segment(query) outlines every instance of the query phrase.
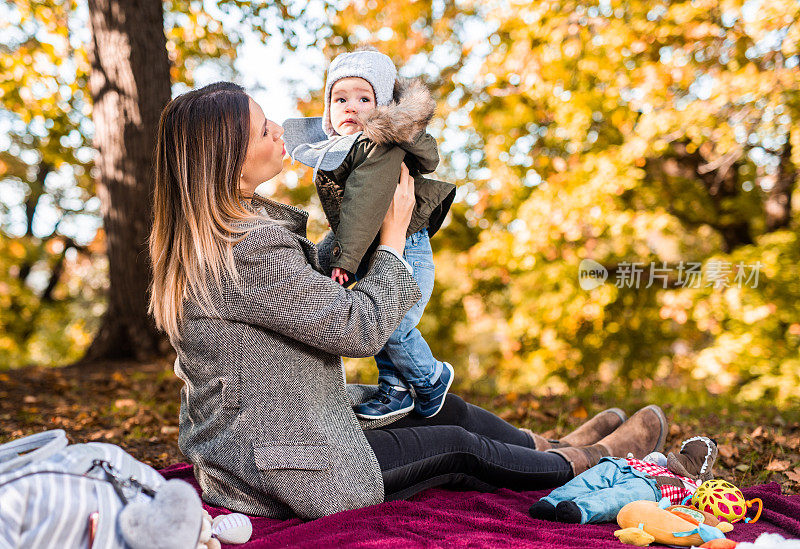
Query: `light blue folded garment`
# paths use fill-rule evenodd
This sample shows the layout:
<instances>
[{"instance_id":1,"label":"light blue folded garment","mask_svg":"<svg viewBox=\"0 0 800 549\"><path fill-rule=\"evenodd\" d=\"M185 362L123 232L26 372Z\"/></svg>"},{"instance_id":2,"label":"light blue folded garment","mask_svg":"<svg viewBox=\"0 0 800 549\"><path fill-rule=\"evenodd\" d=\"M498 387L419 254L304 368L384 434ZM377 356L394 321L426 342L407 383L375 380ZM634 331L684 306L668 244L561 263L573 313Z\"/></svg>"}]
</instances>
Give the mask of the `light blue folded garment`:
<instances>
[{"instance_id":1,"label":"light blue folded garment","mask_svg":"<svg viewBox=\"0 0 800 549\"><path fill-rule=\"evenodd\" d=\"M313 168L315 179L317 170L329 171L337 168L342 164L353 145L361 134L361 131L351 135L328 137L322 129L321 117L308 117L306 118L291 118L284 121L283 126L284 131L283 138L287 153L293 159Z\"/></svg>"}]
</instances>

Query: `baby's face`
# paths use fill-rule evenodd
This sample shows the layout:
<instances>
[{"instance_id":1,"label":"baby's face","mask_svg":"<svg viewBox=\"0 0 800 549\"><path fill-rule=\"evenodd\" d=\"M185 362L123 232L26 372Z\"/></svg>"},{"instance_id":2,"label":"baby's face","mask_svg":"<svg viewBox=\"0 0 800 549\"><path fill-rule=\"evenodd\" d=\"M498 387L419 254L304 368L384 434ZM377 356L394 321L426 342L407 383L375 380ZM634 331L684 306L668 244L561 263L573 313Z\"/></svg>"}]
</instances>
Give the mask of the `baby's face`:
<instances>
[{"instance_id":1,"label":"baby's face","mask_svg":"<svg viewBox=\"0 0 800 549\"><path fill-rule=\"evenodd\" d=\"M348 77L336 81L331 90L330 118L333 129L340 135L350 135L364 129L358 118L376 108L374 92L369 82L364 79L356 77Z\"/></svg>"}]
</instances>

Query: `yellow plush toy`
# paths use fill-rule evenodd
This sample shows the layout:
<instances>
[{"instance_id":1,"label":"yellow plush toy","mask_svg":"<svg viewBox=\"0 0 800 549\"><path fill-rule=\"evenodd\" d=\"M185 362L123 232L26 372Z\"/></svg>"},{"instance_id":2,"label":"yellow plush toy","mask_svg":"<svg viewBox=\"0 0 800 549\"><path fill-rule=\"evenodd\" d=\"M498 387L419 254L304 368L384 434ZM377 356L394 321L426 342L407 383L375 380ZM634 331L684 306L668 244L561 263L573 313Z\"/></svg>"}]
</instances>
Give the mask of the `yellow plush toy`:
<instances>
[{"instance_id":1,"label":"yellow plush toy","mask_svg":"<svg viewBox=\"0 0 800 549\"><path fill-rule=\"evenodd\" d=\"M643 523L640 523L638 527L630 527L615 531L614 534L622 543L639 546L647 546L655 540L654 536L644 531L643 527Z\"/></svg>"},{"instance_id":2,"label":"yellow plush toy","mask_svg":"<svg viewBox=\"0 0 800 549\"><path fill-rule=\"evenodd\" d=\"M617 521L622 529L615 532L615 536L619 538L621 542L644 547L655 541L661 544L679 546L697 546L714 539L725 539L724 533L715 525L721 525L715 517L681 506L671 506L665 497L658 503L646 500L635 501L624 506L617 516Z\"/></svg>"}]
</instances>

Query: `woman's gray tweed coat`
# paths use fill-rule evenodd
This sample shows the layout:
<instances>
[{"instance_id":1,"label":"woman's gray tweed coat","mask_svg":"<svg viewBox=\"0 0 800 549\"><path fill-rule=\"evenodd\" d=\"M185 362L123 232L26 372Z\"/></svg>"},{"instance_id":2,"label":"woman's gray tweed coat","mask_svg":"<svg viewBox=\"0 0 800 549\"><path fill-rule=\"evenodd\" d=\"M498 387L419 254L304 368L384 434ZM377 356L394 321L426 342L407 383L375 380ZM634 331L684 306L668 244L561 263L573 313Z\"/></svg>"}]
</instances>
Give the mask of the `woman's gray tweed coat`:
<instances>
[{"instance_id":1,"label":"woman's gray tweed coat","mask_svg":"<svg viewBox=\"0 0 800 549\"><path fill-rule=\"evenodd\" d=\"M402 262L389 252L377 252L368 274L350 291L322 274L315 245L305 237L307 213L267 200L253 199L253 207L273 220L255 229L232 249L241 279L238 290L230 280L223 280L222 293L212 288L213 302L222 318L205 315L196 304L186 299L175 371L182 380L179 446L194 466L206 502L245 513L280 518L296 515L308 519L383 502L384 491L379 465L351 408L353 396L359 400L369 391L362 387L345 388L341 356L364 357L376 354L414 303L421 297L418 287Z\"/></svg>"}]
</instances>

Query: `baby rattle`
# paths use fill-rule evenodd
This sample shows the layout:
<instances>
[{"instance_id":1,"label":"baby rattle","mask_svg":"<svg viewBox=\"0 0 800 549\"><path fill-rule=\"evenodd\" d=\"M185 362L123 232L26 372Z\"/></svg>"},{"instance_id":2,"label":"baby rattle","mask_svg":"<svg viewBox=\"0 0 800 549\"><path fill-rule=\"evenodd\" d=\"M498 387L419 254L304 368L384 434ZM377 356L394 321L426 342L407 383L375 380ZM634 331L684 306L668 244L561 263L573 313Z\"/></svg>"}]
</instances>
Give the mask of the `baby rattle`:
<instances>
[{"instance_id":1,"label":"baby rattle","mask_svg":"<svg viewBox=\"0 0 800 549\"><path fill-rule=\"evenodd\" d=\"M749 523L754 523L759 519L763 505L762 500L758 498L746 501L742 491L725 480L710 480L703 483L691 497L691 504L700 510L711 514L732 524L743 519ZM752 519L746 516L750 507L757 503L758 507L756 514ZM688 495L682 503L684 504L690 499Z\"/></svg>"}]
</instances>

